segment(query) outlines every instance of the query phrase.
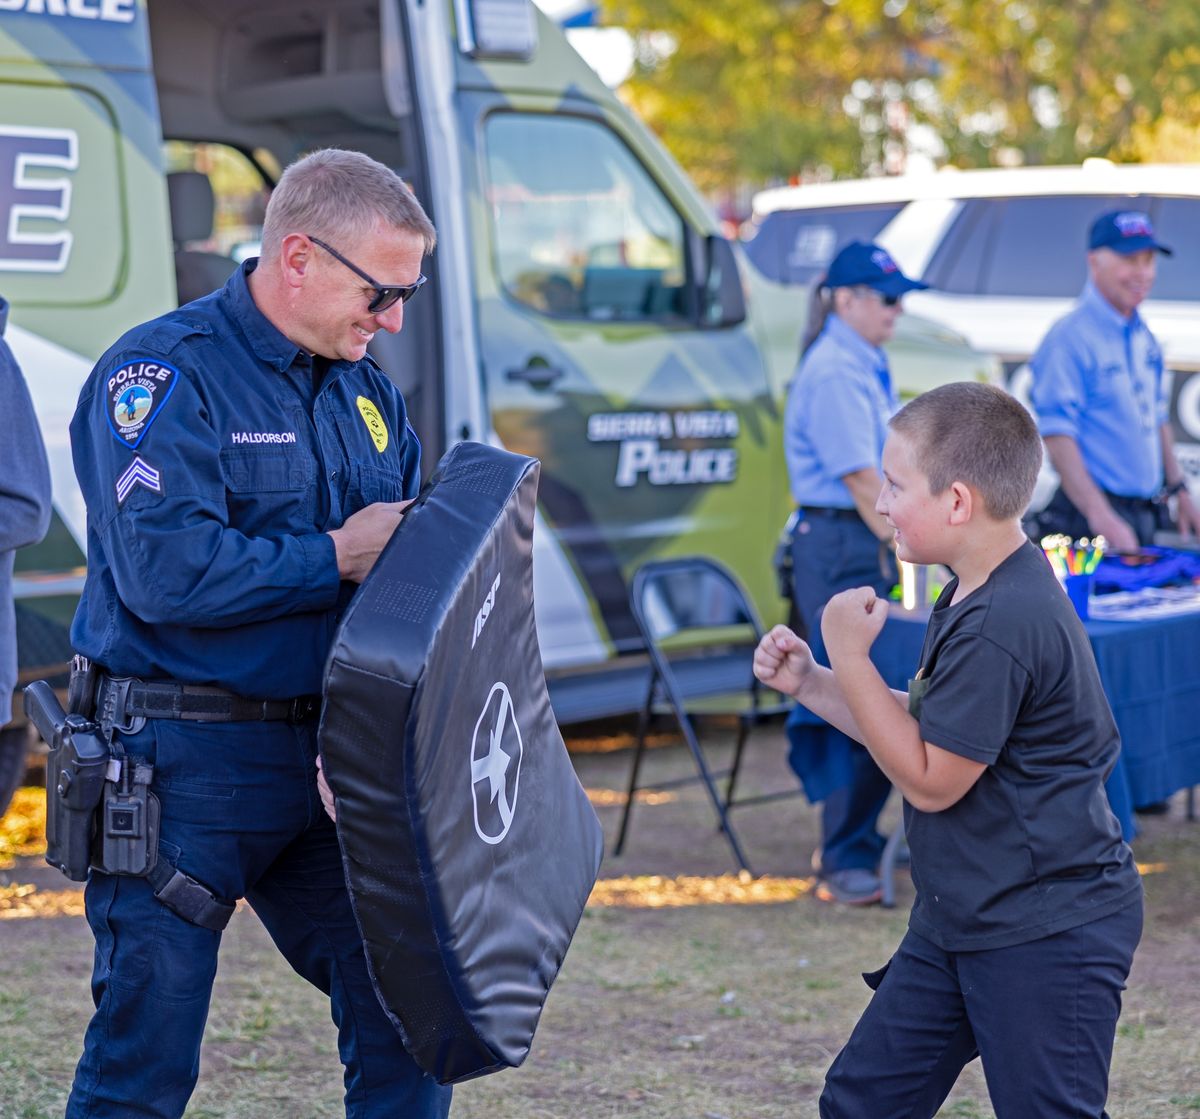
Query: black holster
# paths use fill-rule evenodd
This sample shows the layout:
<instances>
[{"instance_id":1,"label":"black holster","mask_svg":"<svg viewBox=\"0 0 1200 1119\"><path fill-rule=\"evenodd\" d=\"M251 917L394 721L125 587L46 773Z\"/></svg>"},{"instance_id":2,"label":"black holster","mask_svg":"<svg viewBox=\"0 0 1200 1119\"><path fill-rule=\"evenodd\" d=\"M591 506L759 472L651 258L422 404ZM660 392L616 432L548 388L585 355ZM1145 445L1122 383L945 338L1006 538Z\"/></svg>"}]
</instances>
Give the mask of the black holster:
<instances>
[{"instance_id":1,"label":"black holster","mask_svg":"<svg viewBox=\"0 0 1200 1119\"><path fill-rule=\"evenodd\" d=\"M218 899L204 885L182 871L158 861L159 799L150 789L155 768L147 762L129 757L114 741L112 713L101 713L97 723L96 697L101 673L85 657L74 657L68 690L69 713L64 712L51 686L39 680L24 689L25 711L51 749L47 763L47 862L75 881L86 881L91 867L108 874L148 878L158 900L185 920L215 931L223 930L234 910L233 904Z\"/></svg>"},{"instance_id":2,"label":"black holster","mask_svg":"<svg viewBox=\"0 0 1200 1119\"><path fill-rule=\"evenodd\" d=\"M53 690L45 681L37 681L24 689L24 710L50 748L47 763L46 861L74 881L85 881L92 863L96 812L103 797L109 769L110 751L98 725L79 714L65 714Z\"/></svg>"},{"instance_id":3,"label":"black holster","mask_svg":"<svg viewBox=\"0 0 1200 1119\"><path fill-rule=\"evenodd\" d=\"M88 717L87 693L76 682L77 665L73 665L69 700L82 711L65 713L52 688L44 681L36 681L24 690L25 711L51 749L47 761L47 862L75 881L86 881L90 866L115 875L145 876L155 867L158 846L159 800L150 790L154 766L138 761L113 748L110 731Z\"/></svg>"}]
</instances>

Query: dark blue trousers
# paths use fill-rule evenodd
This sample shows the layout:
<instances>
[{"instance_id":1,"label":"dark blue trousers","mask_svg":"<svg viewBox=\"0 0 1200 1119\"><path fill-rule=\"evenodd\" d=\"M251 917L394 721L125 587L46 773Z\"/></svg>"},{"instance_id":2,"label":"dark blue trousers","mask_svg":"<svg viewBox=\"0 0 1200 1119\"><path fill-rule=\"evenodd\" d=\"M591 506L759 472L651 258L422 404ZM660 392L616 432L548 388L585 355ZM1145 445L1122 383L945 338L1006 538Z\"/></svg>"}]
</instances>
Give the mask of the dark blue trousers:
<instances>
[{"instance_id":1,"label":"dark blue trousers","mask_svg":"<svg viewBox=\"0 0 1200 1119\"><path fill-rule=\"evenodd\" d=\"M445 1119L452 1094L419 1070L374 995L344 880L335 829L319 803L315 785L316 725L187 723L153 719L140 733L122 738L127 752L155 763L154 789L162 804L159 854L228 900L246 897L292 968L329 997L344 1069L346 1115L355 1119ZM156 900L146 880L93 873L85 892L87 915L96 941L92 988L96 1011L88 1027L66 1114L68 1118L178 1119L197 1082L201 1047L221 935L185 921Z\"/></svg>"},{"instance_id":2,"label":"dark blue trousers","mask_svg":"<svg viewBox=\"0 0 1200 1119\"><path fill-rule=\"evenodd\" d=\"M863 976L876 991L847 1044L829 1070L818 1110L822 1119L929 1119L936 1114L967 1062L980 1056L996 1119L1105 1119L1109 1070L1122 993L1142 927L1141 900L1113 915L1050 937L1003 949L949 954L910 930L884 971Z\"/></svg>"},{"instance_id":3,"label":"dark blue trousers","mask_svg":"<svg viewBox=\"0 0 1200 1119\"><path fill-rule=\"evenodd\" d=\"M841 591L869 585L885 596L896 582L896 568L889 552L881 554L881 543L860 519L834 519L813 513L798 521L792 540L794 601L819 659L825 663L820 634L820 615L830 598ZM864 746L830 727L825 733L824 749L844 751L848 781L829 793L823 801L821 867L825 873L856 868L876 870L886 841L876 828L892 786Z\"/></svg>"}]
</instances>

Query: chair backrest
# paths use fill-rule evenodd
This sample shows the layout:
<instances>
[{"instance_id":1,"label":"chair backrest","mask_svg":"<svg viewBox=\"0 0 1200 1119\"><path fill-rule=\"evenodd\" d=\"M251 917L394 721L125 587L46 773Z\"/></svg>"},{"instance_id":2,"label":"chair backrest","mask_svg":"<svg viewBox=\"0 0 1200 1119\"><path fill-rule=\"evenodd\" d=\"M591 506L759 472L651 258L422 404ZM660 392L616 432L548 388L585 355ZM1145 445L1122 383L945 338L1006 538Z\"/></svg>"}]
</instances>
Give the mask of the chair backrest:
<instances>
[{"instance_id":1,"label":"chair backrest","mask_svg":"<svg viewBox=\"0 0 1200 1119\"><path fill-rule=\"evenodd\" d=\"M631 608L647 643L656 645L688 630L721 630L740 627L748 628L747 640L757 641L762 636L762 626L745 590L731 572L714 560L704 557L684 557L675 559L646 562L635 572L631 587Z\"/></svg>"},{"instance_id":2,"label":"chair backrest","mask_svg":"<svg viewBox=\"0 0 1200 1119\"><path fill-rule=\"evenodd\" d=\"M757 706L760 686L751 669L751 650L763 634L762 624L746 592L732 572L708 557L683 557L645 563L634 573L630 593L631 609L654 667L650 685L652 694L660 687L682 710L682 694L676 677L681 665L698 656L717 655L729 668L713 676L711 685L699 684L692 675L687 689L690 695L746 693ZM689 631L693 631L694 642L688 640Z\"/></svg>"}]
</instances>

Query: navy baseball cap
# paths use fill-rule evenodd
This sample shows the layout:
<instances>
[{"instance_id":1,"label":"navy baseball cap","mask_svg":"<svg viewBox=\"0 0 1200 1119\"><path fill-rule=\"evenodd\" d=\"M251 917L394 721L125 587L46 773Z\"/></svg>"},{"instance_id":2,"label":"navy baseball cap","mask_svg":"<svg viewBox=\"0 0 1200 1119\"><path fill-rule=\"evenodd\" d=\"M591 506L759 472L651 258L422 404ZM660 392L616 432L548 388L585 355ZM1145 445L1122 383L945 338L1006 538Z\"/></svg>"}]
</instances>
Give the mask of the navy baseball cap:
<instances>
[{"instance_id":1,"label":"navy baseball cap","mask_svg":"<svg viewBox=\"0 0 1200 1119\"><path fill-rule=\"evenodd\" d=\"M1148 250L1155 250L1169 256L1173 251L1156 240L1151 220L1146 213L1131 210L1108 211L1096 218L1090 229L1088 243L1089 251L1101 248L1108 248L1123 255Z\"/></svg>"},{"instance_id":2,"label":"navy baseball cap","mask_svg":"<svg viewBox=\"0 0 1200 1119\"><path fill-rule=\"evenodd\" d=\"M906 277L886 251L876 244L853 241L842 248L830 263L825 284L829 288L853 286L868 286L886 296L899 297L910 291L927 289L929 285Z\"/></svg>"}]
</instances>

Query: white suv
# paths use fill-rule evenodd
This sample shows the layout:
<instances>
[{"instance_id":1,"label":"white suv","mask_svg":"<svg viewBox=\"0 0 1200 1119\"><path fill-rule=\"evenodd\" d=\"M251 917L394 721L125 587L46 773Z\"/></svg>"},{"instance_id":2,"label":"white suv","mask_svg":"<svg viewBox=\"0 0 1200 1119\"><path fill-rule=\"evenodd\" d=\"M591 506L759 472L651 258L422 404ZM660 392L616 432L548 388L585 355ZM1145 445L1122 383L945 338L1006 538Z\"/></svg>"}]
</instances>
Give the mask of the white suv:
<instances>
[{"instance_id":1,"label":"white suv","mask_svg":"<svg viewBox=\"0 0 1200 1119\"><path fill-rule=\"evenodd\" d=\"M1178 456L1195 490L1200 488L1200 339L1200 165L1116 165L1104 160L1087 160L1082 166L974 171L945 170L930 174L784 188L761 192L754 200L755 235L745 246L749 259L782 282L808 283L820 273L836 248L850 239L875 240L887 248L905 273L924 279L934 290L908 295L905 308L960 332L973 347L999 356L1008 386L1020 397L1027 391L1027 361L1052 323L1068 311L1086 282L1086 234L1092 220L1107 209L1130 208L1148 212L1162 241L1175 250L1173 258L1159 257L1157 283L1141 312L1162 345L1171 380L1171 414Z\"/></svg>"}]
</instances>

